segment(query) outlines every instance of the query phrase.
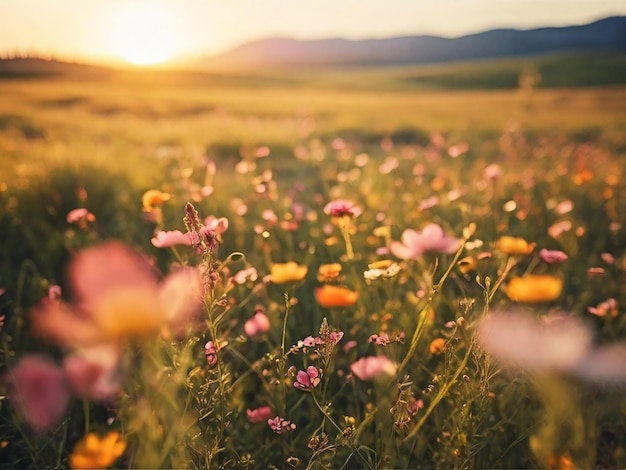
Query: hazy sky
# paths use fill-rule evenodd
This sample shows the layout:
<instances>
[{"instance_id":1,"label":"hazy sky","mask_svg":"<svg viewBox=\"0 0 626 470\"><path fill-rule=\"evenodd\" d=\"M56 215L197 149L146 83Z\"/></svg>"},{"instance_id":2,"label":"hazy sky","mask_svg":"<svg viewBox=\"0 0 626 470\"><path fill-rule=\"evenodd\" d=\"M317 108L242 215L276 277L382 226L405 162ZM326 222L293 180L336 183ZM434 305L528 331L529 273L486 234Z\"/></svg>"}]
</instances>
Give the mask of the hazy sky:
<instances>
[{"instance_id":1,"label":"hazy sky","mask_svg":"<svg viewBox=\"0 0 626 470\"><path fill-rule=\"evenodd\" d=\"M498 27L512 27L525 29L542 26L555 26L586 23L606 16L626 15L626 1L622 0L136 0L0 0L0 53L15 51L49 53L68 58L99 60L149 54L144 50L130 51L132 41L148 41L171 56L218 53L246 41L269 36L287 36L299 38L343 37L358 38L421 34L432 34L452 37ZM146 14L148 7L155 14Z\"/></svg>"}]
</instances>

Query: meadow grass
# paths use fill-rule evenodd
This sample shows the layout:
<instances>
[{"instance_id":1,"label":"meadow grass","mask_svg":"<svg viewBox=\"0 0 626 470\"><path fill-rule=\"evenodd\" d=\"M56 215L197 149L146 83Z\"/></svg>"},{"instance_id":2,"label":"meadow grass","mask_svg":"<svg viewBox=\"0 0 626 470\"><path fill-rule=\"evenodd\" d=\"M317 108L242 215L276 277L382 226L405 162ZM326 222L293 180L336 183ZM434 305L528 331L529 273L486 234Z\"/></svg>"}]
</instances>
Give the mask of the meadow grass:
<instances>
[{"instance_id":1,"label":"meadow grass","mask_svg":"<svg viewBox=\"0 0 626 470\"><path fill-rule=\"evenodd\" d=\"M345 75L241 76L235 81L197 74L121 72L102 81L77 77L0 81L0 225L3 397L0 412L0 459L6 468L77 467L81 457L92 465L134 468L564 468L614 468L626 465L623 370L608 347L624 340L624 262L626 118L625 88L540 89L532 85L508 90L423 90L396 88L384 72L352 72ZM142 263L109 240L118 241L149 258L152 266L168 280L184 265L202 272L202 313L200 318L165 316L155 331L153 311L175 299L182 305L194 296L193 283L159 294L168 284L153 285L150 296L126 279L124 302L118 300L115 280L92 286L117 302L86 314L98 327L91 342L63 336L78 324L63 316L66 328L42 327L36 320L41 309L58 316L66 303L82 315L80 281L144 270ZM78 354L91 368L90 385L72 386L63 418L41 427L15 395L33 385L13 372L32 354L50 358L43 371L57 379L59 363ZM537 327L522 322L494 336L511 337L505 353L479 341L475 332L490 313L518 311L526 304L515 295L533 296L532 316L546 322ZM159 246L151 238L172 229L195 234L195 246ZM65 268L90 247L101 247L97 266L82 265L81 277ZM593 333L593 349L567 335L570 322L582 320ZM110 368L79 355L103 345L116 347L97 354L114 362ZM559 250L569 257L559 265L540 257L540 249ZM70 221L66 217L74 208L88 208L95 220ZM563 350L581 354L572 365L555 364ZM514 293L515 278L535 282L525 294ZM84 435L112 436L86 450ZM228 218L228 230L204 221L209 215ZM39 303L60 284L62 297ZM546 284L561 285L556 295L541 293ZM102 378L114 391L101 398ZM341 267L336 277L328 274L331 263ZM241 283L234 279L243 270L251 270ZM565 325L561 334L544 324ZM524 370L507 363L512 355Z\"/></svg>"}]
</instances>

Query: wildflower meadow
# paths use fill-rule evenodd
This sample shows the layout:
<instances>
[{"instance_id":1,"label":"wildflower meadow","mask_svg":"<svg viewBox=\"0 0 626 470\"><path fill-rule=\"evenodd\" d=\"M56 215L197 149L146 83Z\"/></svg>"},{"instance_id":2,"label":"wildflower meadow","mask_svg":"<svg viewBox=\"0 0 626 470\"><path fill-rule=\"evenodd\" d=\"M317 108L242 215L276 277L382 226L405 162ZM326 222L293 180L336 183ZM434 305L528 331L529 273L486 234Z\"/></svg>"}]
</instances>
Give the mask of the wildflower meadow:
<instances>
[{"instance_id":1,"label":"wildflower meadow","mask_svg":"<svg viewBox=\"0 0 626 470\"><path fill-rule=\"evenodd\" d=\"M86 78L0 82L0 93L7 97L0 119L0 367L0 468L294 468L298 469L495 468L626 468L626 289L625 109L623 89L517 89L488 91L382 91L264 81L202 87L191 77L182 90L167 74L158 79L138 74L117 76L106 88Z\"/></svg>"}]
</instances>

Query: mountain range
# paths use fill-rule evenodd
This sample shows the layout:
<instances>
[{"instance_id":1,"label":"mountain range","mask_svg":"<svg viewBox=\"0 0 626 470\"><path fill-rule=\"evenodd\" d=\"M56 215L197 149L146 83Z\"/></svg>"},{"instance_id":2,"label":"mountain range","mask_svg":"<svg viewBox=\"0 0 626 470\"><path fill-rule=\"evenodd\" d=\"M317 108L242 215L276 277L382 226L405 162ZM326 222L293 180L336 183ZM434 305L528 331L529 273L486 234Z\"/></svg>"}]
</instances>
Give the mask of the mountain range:
<instances>
[{"instance_id":1,"label":"mountain range","mask_svg":"<svg viewBox=\"0 0 626 470\"><path fill-rule=\"evenodd\" d=\"M605 18L585 25L561 27L547 27L529 30L497 29L455 38L450 38L422 35L374 39L352 40L341 38L302 40L286 38L267 38L243 44L225 53L202 60L198 65L203 68L311 67L364 66L399 66L521 56L580 51L589 52L599 51L626 52L626 16Z\"/></svg>"}]
</instances>

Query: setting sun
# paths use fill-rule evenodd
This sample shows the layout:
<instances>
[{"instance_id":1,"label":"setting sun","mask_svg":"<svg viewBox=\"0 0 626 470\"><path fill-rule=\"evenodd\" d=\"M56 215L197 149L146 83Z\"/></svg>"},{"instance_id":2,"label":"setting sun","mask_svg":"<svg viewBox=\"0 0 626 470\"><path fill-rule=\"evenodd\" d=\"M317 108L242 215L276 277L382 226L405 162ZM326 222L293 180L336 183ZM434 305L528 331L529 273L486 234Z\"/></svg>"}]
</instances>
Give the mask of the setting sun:
<instances>
[{"instance_id":1,"label":"setting sun","mask_svg":"<svg viewBox=\"0 0 626 470\"><path fill-rule=\"evenodd\" d=\"M113 40L117 55L134 65L143 66L162 63L172 59L180 50L180 32L176 27L174 12L167 8L167 5L150 3L136 3L126 6L116 14L112 28Z\"/></svg>"}]
</instances>

